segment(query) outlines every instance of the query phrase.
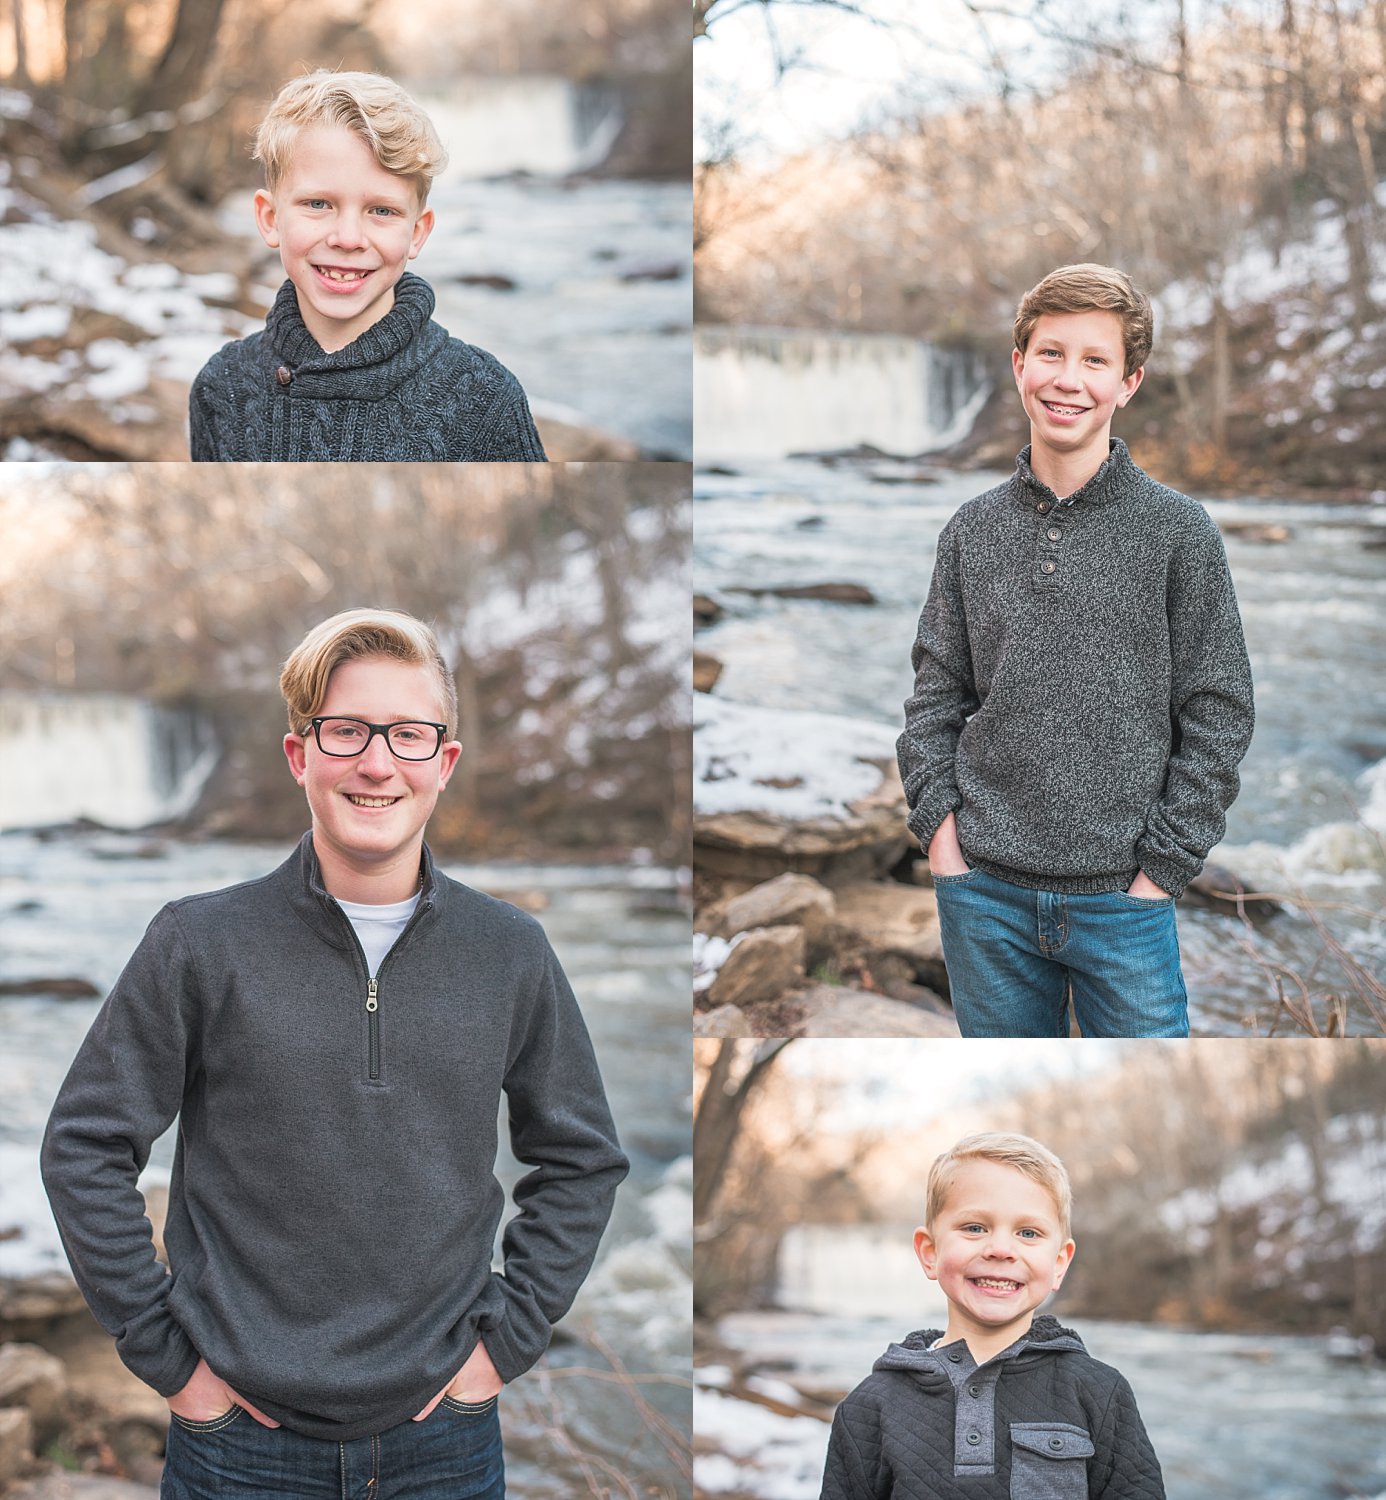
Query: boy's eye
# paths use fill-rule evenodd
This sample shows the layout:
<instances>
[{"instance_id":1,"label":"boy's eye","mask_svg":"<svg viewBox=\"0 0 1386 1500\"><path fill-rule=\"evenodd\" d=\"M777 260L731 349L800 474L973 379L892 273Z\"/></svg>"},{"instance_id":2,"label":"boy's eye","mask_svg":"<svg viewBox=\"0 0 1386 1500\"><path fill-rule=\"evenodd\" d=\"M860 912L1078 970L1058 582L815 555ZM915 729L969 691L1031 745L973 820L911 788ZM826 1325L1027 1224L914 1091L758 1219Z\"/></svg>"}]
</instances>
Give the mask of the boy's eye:
<instances>
[{"instance_id":1,"label":"boy's eye","mask_svg":"<svg viewBox=\"0 0 1386 1500\"><path fill-rule=\"evenodd\" d=\"M383 217L396 217L399 211L391 207L383 205L379 205L369 210L372 214Z\"/></svg>"},{"instance_id":2,"label":"boy's eye","mask_svg":"<svg viewBox=\"0 0 1386 1500\"><path fill-rule=\"evenodd\" d=\"M319 198L312 198L305 201L305 206L311 209L315 209L326 208L328 205L326 200Z\"/></svg>"},{"instance_id":3,"label":"boy's eye","mask_svg":"<svg viewBox=\"0 0 1386 1500\"><path fill-rule=\"evenodd\" d=\"M1031 1239L1037 1239L1041 1237L1041 1232L1033 1228L1024 1228L1019 1231L1020 1236Z\"/></svg>"}]
</instances>

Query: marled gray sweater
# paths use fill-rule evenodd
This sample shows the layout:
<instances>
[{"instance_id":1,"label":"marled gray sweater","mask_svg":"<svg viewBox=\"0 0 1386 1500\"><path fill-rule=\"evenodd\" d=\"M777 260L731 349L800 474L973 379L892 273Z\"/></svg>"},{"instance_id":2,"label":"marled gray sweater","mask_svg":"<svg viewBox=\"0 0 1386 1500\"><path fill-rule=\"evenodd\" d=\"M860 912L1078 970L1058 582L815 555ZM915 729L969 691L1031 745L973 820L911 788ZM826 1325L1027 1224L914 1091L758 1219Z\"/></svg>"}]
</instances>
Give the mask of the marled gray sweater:
<instances>
[{"instance_id":1,"label":"marled gray sweater","mask_svg":"<svg viewBox=\"0 0 1386 1500\"><path fill-rule=\"evenodd\" d=\"M544 461L545 455L520 384L491 354L453 338L431 319L435 296L425 280L407 272L395 287L395 302L389 313L343 349L327 354L304 325L291 281L281 286L263 331L219 349L197 376L190 395L190 442L193 461Z\"/></svg>"},{"instance_id":2,"label":"marled gray sweater","mask_svg":"<svg viewBox=\"0 0 1386 1500\"><path fill-rule=\"evenodd\" d=\"M129 1369L164 1396L182 1389L201 1354L218 1377L290 1429L336 1442L376 1433L413 1416L454 1377L481 1336L501 1377L512 1380L538 1358L589 1269L625 1168L579 1008L540 926L525 913L437 873L426 850L422 901L368 986L364 957L346 916L324 888L310 833L287 863L258 881L174 902L159 912L92 1026L55 1101L42 1152L43 1176L77 1283ZM165 1232L169 1272L157 1263L137 1181L153 1141L180 1117ZM493 1175L503 1094L513 1155L530 1168L513 1191L520 1212L505 1226L502 1272L491 1271L492 1243L506 1197Z\"/></svg>"},{"instance_id":3,"label":"marled gray sweater","mask_svg":"<svg viewBox=\"0 0 1386 1500\"><path fill-rule=\"evenodd\" d=\"M897 750L911 828L924 846L952 810L966 862L1021 886L1076 892L1125 890L1141 869L1163 890L1178 896L1222 835L1253 726L1252 680L1233 588L1218 530L1201 505L1153 480L1134 464L1122 440L1113 438L1109 457L1087 484L1062 502L1033 475L1025 449L1010 480L962 506L940 535L933 577L912 654L916 682Z\"/></svg>"}]
</instances>

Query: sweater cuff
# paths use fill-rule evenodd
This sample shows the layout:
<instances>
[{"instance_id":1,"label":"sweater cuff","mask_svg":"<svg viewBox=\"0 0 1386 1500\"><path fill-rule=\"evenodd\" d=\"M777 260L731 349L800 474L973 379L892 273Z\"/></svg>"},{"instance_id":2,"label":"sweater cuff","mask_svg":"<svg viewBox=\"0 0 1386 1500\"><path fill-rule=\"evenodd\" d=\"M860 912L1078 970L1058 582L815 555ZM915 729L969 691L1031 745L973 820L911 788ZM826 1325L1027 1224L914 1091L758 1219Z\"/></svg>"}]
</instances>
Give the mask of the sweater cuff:
<instances>
[{"instance_id":1,"label":"sweater cuff","mask_svg":"<svg viewBox=\"0 0 1386 1500\"><path fill-rule=\"evenodd\" d=\"M133 1374L163 1397L175 1395L186 1386L198 1364L200 1355L183 1329L170 1314L165 1313L167 1327L165 1343L158 1350L150 1349L149 1330L143 1330L138 1347L128 1347L129 1337L117 1338L116 1345L118 1354Z\"/></svg>"},{"instance_id":2,"label":"sweater cuff","mask_svg":"<svg viewBox=\"0 0 1386 1500\"><path fill-rule=\"evenodd\" d=\"M1197 860L1192 866L1182 863L1176 864L1155 854L1147 848L1138 845L1136 853L1138 867L1158 886L1172 897L1178 899L1190 881L1196 877L1202 868L1203 860Z\"/></svg>"},{"instance_id":3,"label":"sweater cuff","mask_svg":"<svg viewBox=\"0 0 1386 1500\"><path fill-rule=\"evenodd\" d=\"M550 1341L553 1328L536 1303L499 1273L492 1272L492 1290L499 1291L501 1307L497 1312L484 1314L480 1320L478 1331L497 1371L507 1384L529 1369L542 1356Z\"/></svg>"},{"instance_id":4,"label":"sweater cuff","mask_svg":"<svg viewBox=\"0 0 1386 1500\"><path fill-rule=\"evenodd\" d=\"M919 841L921 848L926 854L932 838L950 812L956 812L962 805L961 795L954 785L921 798L907 815L907 826Z\"/></svg>"}]
</instances>

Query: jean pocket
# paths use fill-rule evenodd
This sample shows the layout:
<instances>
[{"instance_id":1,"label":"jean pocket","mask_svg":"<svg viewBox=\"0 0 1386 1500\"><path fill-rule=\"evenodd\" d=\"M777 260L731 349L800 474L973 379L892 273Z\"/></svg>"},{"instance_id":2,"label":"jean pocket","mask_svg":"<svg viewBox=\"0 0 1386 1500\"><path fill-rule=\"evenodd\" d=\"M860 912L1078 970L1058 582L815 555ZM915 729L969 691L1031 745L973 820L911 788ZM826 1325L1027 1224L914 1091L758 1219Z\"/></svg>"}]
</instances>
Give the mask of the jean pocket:
<instances>
[{"instance_id":1,"label":"jean pocket","mask_svg":"<svg viewBox=\"0 0 1386 1500\"><path fill-rule=\"evenodd\" d=\"M1128 892L1114 892L1126 906L1137 908L1161 908L1173 905L1173 897L1167 894L1156 897L1141 897L1133 896Z\"/></svg>"},{"instance_id":2,"label":"jean pocket","mask_svg":"<svg viewBox=\"0 0 1386 1500\"><path fill-rule=\"evenodd\" d=\"M466 1402L445 1394L441 1400L440 1405L452 1411L463 1415L474 1416L482 1415L490 1411L498 1403L498 1395L476 1403Z\"/></svg>"},{"instance_id":3,"label":"jean pocket","mask_svg":"<svg viewBox=\"0 0 1386 1500\"><path fill-rule=\"evenodd\" d=\"M210 1419L199 1421L188 1418L170 1410L170 1418L182 1429L191 1433L213 1433L221 1431L228 1427L242 1415L244 1409L237 1404L233 1404L228 1411Z\"/></svg>"},{"instance_id":4,"label":"jean pocket","mask_svg":"<svg viewBox=\"0 0 1386 1500\"><path fill-rule=\"evenodd\" d=\"M962 873L949 875L941 874L930 874L935 887L958 885L972 881L980 872L975 866Z\"/></svg>"},{"instance_id":5,"label":"jean pocket","mask_svg":"<svg viewBox=\"0 0 1386 1500\"><path fill-rule=\"evenodd\" d=\"M1012 1454L1010 1500L1085 1500L1088 1495L1087 1459L1093 1456L1096 1448L1085 1428L1063 1423L1013 1423L1010 1427Z\"/></svg>"}]
</instances>

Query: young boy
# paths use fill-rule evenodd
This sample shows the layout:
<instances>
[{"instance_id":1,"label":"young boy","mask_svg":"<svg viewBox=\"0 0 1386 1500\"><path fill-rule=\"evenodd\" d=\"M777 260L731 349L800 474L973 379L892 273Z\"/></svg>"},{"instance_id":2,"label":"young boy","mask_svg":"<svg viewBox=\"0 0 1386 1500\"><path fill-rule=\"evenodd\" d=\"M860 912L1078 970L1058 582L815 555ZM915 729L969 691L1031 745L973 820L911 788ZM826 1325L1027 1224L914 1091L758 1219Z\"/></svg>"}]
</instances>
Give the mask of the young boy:
<instances>
[{"instance_id":1,"label":"young boy","mask_svg":"<svg viewBox=\"0 0 1386 1500\"><path fill-rule=\"evenodd\" d=\"M1032 435L1010 480L964 505L944 528L912 655L916 677L897 751L912 829L929 853L954 1008L963 1036L1066 1036L1068 990L1083 1035L1115 1037L1188 1035L1173 904L1221 836L1253 727L1252 681L1233 588L1217 528L1199 504L1149 478L1110 431L1112 417L1137 393L1153 339L1151 302L1119 270L1087 264L1059 268L1024 296L1015 319L1013 369Z\"/></svg>"},{"instance_id":2,"label":"young boy","mask_svg":"<svg viewBox=\"0 0 1386 1500\"><path fill-rule=\"evenodd\" d=\"M542 929L529 917L442 874L422 840L426 823L458 760L455 687L428 627L396 611L352 610L315 627L288 659L280 679L291 722L284 753L311 809L312 828L282 867L254 882L174 902L157 915L93 1025L56 1100L43 1149L44 1179L78 1284L130 1370L167 1398L171 1416L163 1493L170 1500L392 1492L421 1500L468 1496L498 1500L504 1489L496 1395L539 1358L590 1267L625 1168L582 1017ZM180 1121L165 1232L168 1272L156 1260L137 1180L153 1142L177 1115ZM502 1093L514 1155L529 1166L503 1237L501 1272L490 1268L505 1197L493 1174Z\"/></svg>"},{"instance_id":3,"label":"young boy","mask_svg":"<svg viewBox=\"0 0 1386 1500\"><path fill-rule=\"evenodd\" d=\"M947 1329L916 1332L886 1350L867 1379L842 1402L833 1420L821 1500L1104 1500L1164 1500L1163 1478L1128 1384L1117 1371L1089 1357L1077 1335L1037 1309L1059 1287L1076 1248L1070 1234L1071 1192L1064 1166L1046 1147L1023 1135L987 1133L966 1137L933 1163L927 1184L926 1225L915 1232L915 1251L927 1276L938 1282L948 1302Z\"/></svg>"},{"instance_id":4,"label":"young boy","mask_svg":"<svg viewBox=\"0 0 1386 1500\"><path fill-rule=\"evenodd\" d=\"M516 377L486 352L452 338L431 318L435 298L428 284L405 269L429 237L435 216L426 203L431 181L446 163L446 155L429 118L400 87L378 74L318 71L286 84L259 128L254 155L264 163L266 186L254 196L257 227L266 244L279 251L287 280L275 300L263 332L221 348L194 381L190 401L191 450L194 461L328 460L541 461L546 457Z\"/></svg>"}]
</instances>

